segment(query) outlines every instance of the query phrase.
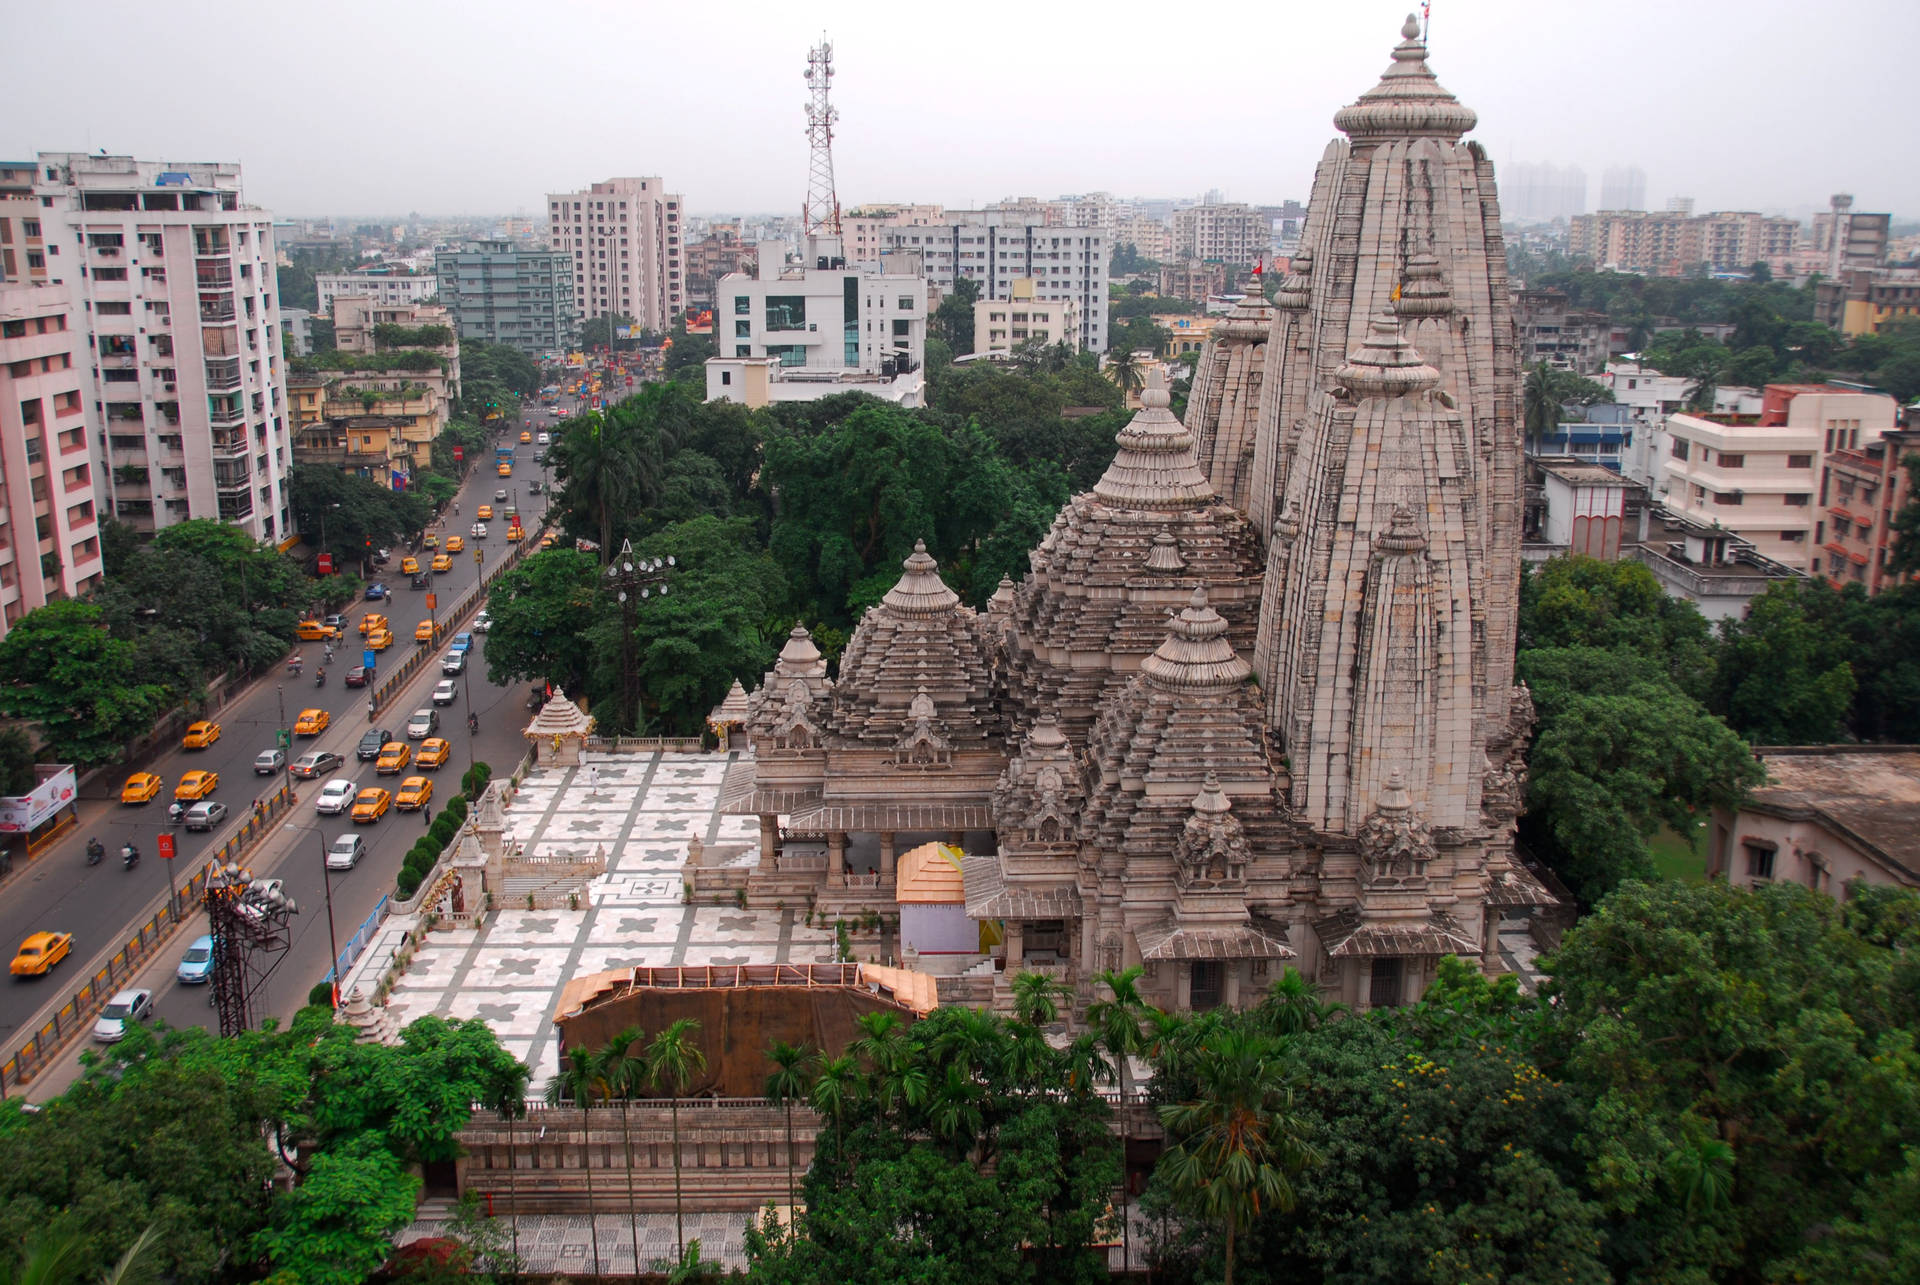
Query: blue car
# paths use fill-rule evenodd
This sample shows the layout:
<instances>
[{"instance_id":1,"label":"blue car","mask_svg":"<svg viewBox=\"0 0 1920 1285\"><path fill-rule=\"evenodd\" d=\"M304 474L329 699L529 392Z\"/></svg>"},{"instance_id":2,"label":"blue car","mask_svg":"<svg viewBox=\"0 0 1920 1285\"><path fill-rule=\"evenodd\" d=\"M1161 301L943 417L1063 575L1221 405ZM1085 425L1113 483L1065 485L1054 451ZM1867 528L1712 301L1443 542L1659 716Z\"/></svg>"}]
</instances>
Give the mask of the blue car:
<instances>
[{"instance_id":1,"label":"blue car","mask_svg":"<svg viewBox=\"0 0 1920 1285\"><path fill-rule=\"evenodd\" d=\"M473 635L469 632L462 632L454 635L449 645L450 652L465 652L473 646Z\"/></svg>"},{"instance_id":2,"label":"blue car","mask_svg":"<svg viewBox=\"0 0 1920 1285\"><path fill-rule=\"evenodd\" d=\"M366 587L365 596L366 600L379 600L386 599L390 596L388 588L383 582L373 582Z\"/></svg>"},{"instance_id":3,"label":"blue car","mask_svg":"<svg viewBox=\"0 0 1920 1285\"><path fill-rule=\"evenodd\" d=\"M214 940L211 935L201 935L191 943L176 970L176 978L183 984L202 984L210 979L213 968Z\"/></svg>"}]
</instances>

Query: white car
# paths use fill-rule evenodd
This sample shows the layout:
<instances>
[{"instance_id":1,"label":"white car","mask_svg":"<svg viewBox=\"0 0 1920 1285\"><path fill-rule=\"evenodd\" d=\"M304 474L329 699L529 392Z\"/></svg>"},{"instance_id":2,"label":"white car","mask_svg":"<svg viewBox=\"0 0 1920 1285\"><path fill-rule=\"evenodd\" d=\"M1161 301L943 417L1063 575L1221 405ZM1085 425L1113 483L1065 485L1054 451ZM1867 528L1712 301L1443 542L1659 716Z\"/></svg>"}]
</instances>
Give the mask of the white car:
<instances>
[{"instance_id":1,"label":"white car","mask_svg":"<svg viewBox=\"0 0 1920 1285\"><path fill-rule=\"evenodd\" d=\"M470 529L471 536L476 539L485 539L488 533L488 529L485 522L475 522Z\"/></svg>"},{"instance_id":2,"label":"white car","mask_svg":"<svg viewBox=\"0 0 1920 1285\"><path fill-rule=\"evenodd\" d=\"M362 835L356 832L341 835L335 838L328 849L325 861L326 869L336 871L351 871L366 851Z\"/></svg>"},{"instance_id":3,"label":"white car","mask_svg":"<svg viewBox=\"0 0 1920 1285\"><path fill-rule=\"evenodd\" d=\"M493 621L489 612L482 610L473 621L471 627L474 632L486 633L490 631Z\"/></svg>"},{"instance_id":4,"label":"white car","mask_svg":"<svg viewBox=\"0 0 1920 1285\"><path fill-rule=\"evenodd\" d=\"M540 431L536 437L536 444L540 446L546 446L550 444L551 440L550 434L545 431Z\"/></svg>"},{"instance_id":5,"label":"white car","mask_svg":"<svg viewBox=\"0 0 1920 1285\"><path fill-rule=\"evenodd\" d=\"M441 664L441 672L445 675L458 675L463 672L466 664L466 650L449 651L443 658Z\"/></svg>"},{"instance_id":6,"label":"white car","mask_svg":"<svg viewBox=\"0 0 1920 1285\"><path fill-rule=\"evenodd\" d=\"M153 1016L153 994L148 989L129 989L116 992L93 1027L93 1038L97 1041L107 1043L117 1042L124 1037L129 1023L147 1020Z\"/></svg>"},{"instance_id":7,"label":"white car","mask_svg":"<svg viewBox=\"0 0 1920 1285\"><path fill-rule=\"evenodd\" d=\"M437 712L431 708L421 708L411 714L405 728L407 739L420 740L432 735L437 728L439 722Z\"/></svg>"},{"instance_id":8,"label":"white car","mask_svg":"<svg viewBox=\"0 0 1920 1285\"><path fill-rule=\"evenodd\" d=\"M315 802L316 812L329 815L338 815L350 809L358 789L356 781L346 778L335 778L323 787Z\"/></svg>"},{"instance_id":9,"label":"white car","mask_svg":"<svg viewBox=\"0 0 1920 1285\"><path fill-rule=\"evenodd\" d=\"M444 679L436 685L432 694L432 703L437 706L450 705L457 699L457 687L452 679Z\"/></svg>"}]
</instances>

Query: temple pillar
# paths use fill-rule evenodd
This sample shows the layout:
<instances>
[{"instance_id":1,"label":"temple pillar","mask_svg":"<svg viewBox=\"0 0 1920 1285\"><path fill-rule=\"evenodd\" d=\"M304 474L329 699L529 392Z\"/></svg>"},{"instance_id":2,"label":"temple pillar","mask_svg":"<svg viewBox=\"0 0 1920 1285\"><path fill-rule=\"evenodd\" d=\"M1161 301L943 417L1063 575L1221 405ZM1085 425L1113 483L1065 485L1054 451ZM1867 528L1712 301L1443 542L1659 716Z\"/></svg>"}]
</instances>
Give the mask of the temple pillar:
<instances>
[{"instance_id":1,"label":"temple pillar","mask_svg":"<svg viewBox=\"0 0 1920 1285\"><path fill-rule=\"evenodd\" d=\"M847 866L846 857L846 833L836 831L829 834L828 886L843 889L846 885Z\"/></svg>"},{"instance_id":2,"label":"temple pillar","mask_svg":"<svg viewBox=\"0 0 1920 1285\"><path fill-rule=\"evenodd\" d=\"M895 833L888 831L879 833L879 865L880 885L882 892L895 888Z\"/></svg>"},{"instance_id":3,"label":"temple pillar","mask_svg":"<svg viewBox=\"0 0 1920 1285\"><path fill-rule=\"evenodd\" d=\"M776 870L778 835L777 817L773 815L761 815L759 819L760 827L760 849L759 868L762 872L771 873Z\"/></svg>"},{"instance_id":4,"label":"temple pillar","mask_svg":"<svg viewBox=\"0 0 1920 1285\"><path fill-rule=\"evenodd\" d=\"M1175 963L1175 1012L1191 1012L1191 964L1183 962Z\"/></svg>"},{"instance_id":5,"label":"temple pillar","mask_svg":"<svg viewBox=\"0 0 1920 1285\"><path fill-rule=\"evenodd\" d=\"M1249 967L1245 961L1228 961L1224 971L1224 1006L1229 1010L1236 1011L1240 1008L1241 986L1241 973Z\"/></svg>"},{"instance_id":6,"label":"temple pillar","mask_svg":"<svg viewBox=\"0 0 1920 1285\"><path fill-rule=\"evenodd\" d=\"M1006 956L1006 972L1010 975L1016 973L1023 962L1024 950L1024 924L1018 921L1007 921L1005 946Z\"/></svg>"}]
</instances>

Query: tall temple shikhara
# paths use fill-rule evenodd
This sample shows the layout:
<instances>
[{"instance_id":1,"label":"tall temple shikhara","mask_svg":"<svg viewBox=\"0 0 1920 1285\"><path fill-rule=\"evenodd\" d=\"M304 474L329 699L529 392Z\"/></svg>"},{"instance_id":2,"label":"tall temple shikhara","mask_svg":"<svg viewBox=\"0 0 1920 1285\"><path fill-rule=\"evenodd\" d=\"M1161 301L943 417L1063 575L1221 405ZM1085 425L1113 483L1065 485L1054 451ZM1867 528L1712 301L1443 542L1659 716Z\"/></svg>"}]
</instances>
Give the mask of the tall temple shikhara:
<instances>
[{"instance_id":1,"label":"tall temple shikhara","mask_svg":"<svg viewBox=\"0 0 1920 1285\"><path fill-rule=\"evenodd\" d=\"M1005 942L996 995L1023 968L1053 969L1091 1000L1099 970L1143 964L1143 994L1173 1009L1250 1003L1290 963L1339 1000L1364 1008L1416 999L1446 953L1500 968L1495 930L1502 908L1552 902L1512 854L1532 705L1513 677L1521 517L1517 371L1493 167L1479 145L1461 141L1476 117L1436 82L1412 17L1381 81L1334 117L1340 131L1317 167L1301 248L1271 303L1251 296L1222 322L1199 361L1185 425L1171 413L1165 389L1150 387L1105 476L1061 511L1019 585L1004 581L983 613L962 605L923 548L907 560L901 582L860 621L833 683L805 631L797 629L749 705L744 725L755 753L729 783L728 807L761 816L761 856L748 896L765 904L813 897L826 912L891 907L896 853L933 839L961 847L966 914Z\"/></svg>"}]
</instances>

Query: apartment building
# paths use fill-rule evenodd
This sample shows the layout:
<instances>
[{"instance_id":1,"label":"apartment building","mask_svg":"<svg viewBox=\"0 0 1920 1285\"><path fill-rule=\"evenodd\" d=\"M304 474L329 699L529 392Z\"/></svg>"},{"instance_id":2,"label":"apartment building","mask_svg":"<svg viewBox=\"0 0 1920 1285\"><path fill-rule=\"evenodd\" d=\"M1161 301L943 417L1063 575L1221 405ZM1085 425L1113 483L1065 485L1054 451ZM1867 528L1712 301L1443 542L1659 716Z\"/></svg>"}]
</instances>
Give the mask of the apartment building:
<instances>
[{"instance_id":1,"label":"apartment building","mask_svg":"<svg viewBox=\"0 0 1920 1285\"><path fill-rule=\"evenodd\" d=\"M1838 276L1814 283L1814 318L1851 337L1878 332L1891 323L1920 317L1920 271L1908 268L1844 268Z\"/></svg>"},{"instance_id":2,"label":"apartment building","mask_svg":"<svg viewBox=\"0 0 1920 1285\"><path fill-rule=\"evenodd\" d=\"M71 327L72 300L67 288L0 271L0 638L24 614L58 597L78 597L99 580L102 568L94 474L96 466L86 425L84 384L87 364L83 336ZM39 207L32 201L0 200L0 248L22 249L23 223L35 221Z\"/></svg>"},{"instance_id":3,"label":"apartment building","mask_svg":"<svg viewBox=\"0 0 1920 1285\"><path fill-rule=\"evenodd\" d=\"M683 237L684 202L680 194L667 192L660 176L612 178L581 191L548 195L549 235L552 249L572 258L576 313L583 322L605 315L625 315L643 329L665 332L687 303Z\"/></svg>"},{"instance_id":4,"label":"apartment building","mask_svg":"<svg viewBox=\"0 0 1920 1285\"><path fill-rule=\"evenodd\" d=\"M1162 264L1158 271L1158 294L1165 297L1203 302L1213 296L1225 294L1228 284L1228 267L1223 263L1208 263L1194 258L1182 261Z\"/></svg>"},{"instance_id":5,"label":"apartment building","mask_svg":"<svg viewBox=\"0 0 1920 1285\"><path fill-rule=\"evenodd\" d=\"M1175 211L1172 218L1171 251L1173 256L1229 264L1249 265L1264 259L1270 252L1272 237L1271 223L1251 205L1231 203L1188 207Z\"/></svg>"},{"instance_id":6,"label":"apartment building","mask_svg":"<svg viewBox=\"0 0 1920 1285\"><path fill-rule=\"evenodd\" d=\"M1766 386L1759 414L1670 415L1666 421L1665 502L1680 517L1726 528L1752 542L1762 554L1803 573L1815 570L1815 547L1824 532L1816 530L1815 502L1823 457L1829 452L1857 449L1878 440L1895 425L1895 403L1888 396L1835 386L1774 384Z\"/></svg>"},{"instance_id":7,"label":"apartment building","mask_svg":"<svg viewBox=\"0 0 1920 1285\"><path fill-rule=\"evenodd\" d=\"M1065 343L1077 351L1080 346L1081 329L1077 302L1070 299L1047 299L1039 297L1034 279L1016 279L1011 285L1008 298L1003 300L978 299L974 305L974 352L978 354L1005 353L1032 341L1046 345Z\"/></svg>"},{"instance_id":8,"label":"apartment building","mask_svg":"<svg viewBox=\"0 0 1920 1285\"><path fill-rule=\"evenodd\" d=\"M888 254L878 272L847 263L839 237L808 237L806 258L787 264L784 241L760 242L754 272L729 274L716 283L715 342L719 355L707 363L708 397L762 404L748 394L769 376L774 386L762 390L768 400L808 400L837 391L864 390L908 406L921 405L927 312L927 285L916 256Z\"/></svg>"},{"instance_id":9,"label":"apartment building","mask_svg":"<svg viewBox=\"0 0 1920 1285\"><path fill-rule=\"evenodd\" d=\"M1038 203L1016 202L979 210L945 212L940 226L892 227L884 233L890 249L921 254L927 280L944 296L962 278L976 282L982 299L1009 300L1015 280L1032 279L1037 299L1075 302L1079 312L1082 349L1105 351L1108 329L1108 264L1110 245L1099 230L1049 226Z\"/></svg>"},{"instance_id":10,"label":"apartment building","mask_svg":"<svg viewBox=\"0 0 1920 1285\"><path fill-rule=\"evenodd\" d=\"M889 232L895 228L939 226L943 223L944 208L937 204L905 204L881 203L861 206L842 214L842 234L848 261L855 264L877 265L882 254L890 249Z\"/></svg>"},{"instance_id":11,"label":"apartment building","mask_svg":"<svg viewBox=\"0 0 1920 1285\"><path fill-rule=\"evenodd\" d=\"M1834 449L1824 457L1820 484L1820 514L1815 523L1815 571L1836 588L1858 583L1870 596L1913 577L1889 571L1887 564L1897 538L1892 520L1915 496L1904 461L1920 453L1920 429L1886 430L1876 441Z\"/></svg>"},{"instance_id":12,"label":"apartment building","mask_svg":"<svg viewBox=\"0 0 1920 1285\"><path fill-rule=\"evenodd\" d=\"M1122 245L1132 245L1140 257L1157 262L1167 259L1171 254L1171 233L1166 223L1158 219L1137 215L1122 222L1116 230L1113 243L1115 247Z\"/></svg>"},{"instance_id":13,"label":"apartment building","mask_svg":"<svg viewBox=\"0 0 1920 1285\"><path fill-rule=\"evenodd\" d=\"M157 163L100 154L41 153L36 161L35 194L45 231L48 278L71 293L70 327L79 337L87 426L95 448L97 498L118 518L148 532L188 519L215 519L239 526L255 538L275 543L291 533L284 479L289 463L272 215L244 202L238 165Z\"/></svg>"},{"instance_id":14,"label":"apartment building","mask_svg":"<svg viewBox=\"0 0 1920 1285\"><path fill-rule=\"evenodd\" d=\"M579 327L571 256L556 250L529 249L507 240L484 240L436 253L435 268L440 304L450 314L459 338L510 346L530 355L565 353L577 346Z\"/></svg>"},{"instance_id":15,"label":"apartment building","mask_svg":"<svg viewBox=\"0 0 1920 1285\"><path fill-rule=\"evenodd\" d=\"M1717 212L1696 216L1684 211L1604 210L1598 213L1578 216L1570 221L1569 252L1604 268L1666 276L1680 276L1704 263L1717 272L1744 272L1758 261L1782 271L1789 269L1795 257L1801 230L1797 219L1767 217L1753 212Z\"/></svg>"},{"instance_id":16,"label":"apartment building","mask_svg":"<svg viewBox=\"0 0 1920 1285\"><path fill-rule=\"evenodd\" d=\"M325 316L332 315L335 298L342 296L353 296L371 299L384 307L426 302L437 294L440 285L432 273L416 273L401 265L383 265L349 272L315 274L318 313Z\"/></svg>"}]
</instances>

